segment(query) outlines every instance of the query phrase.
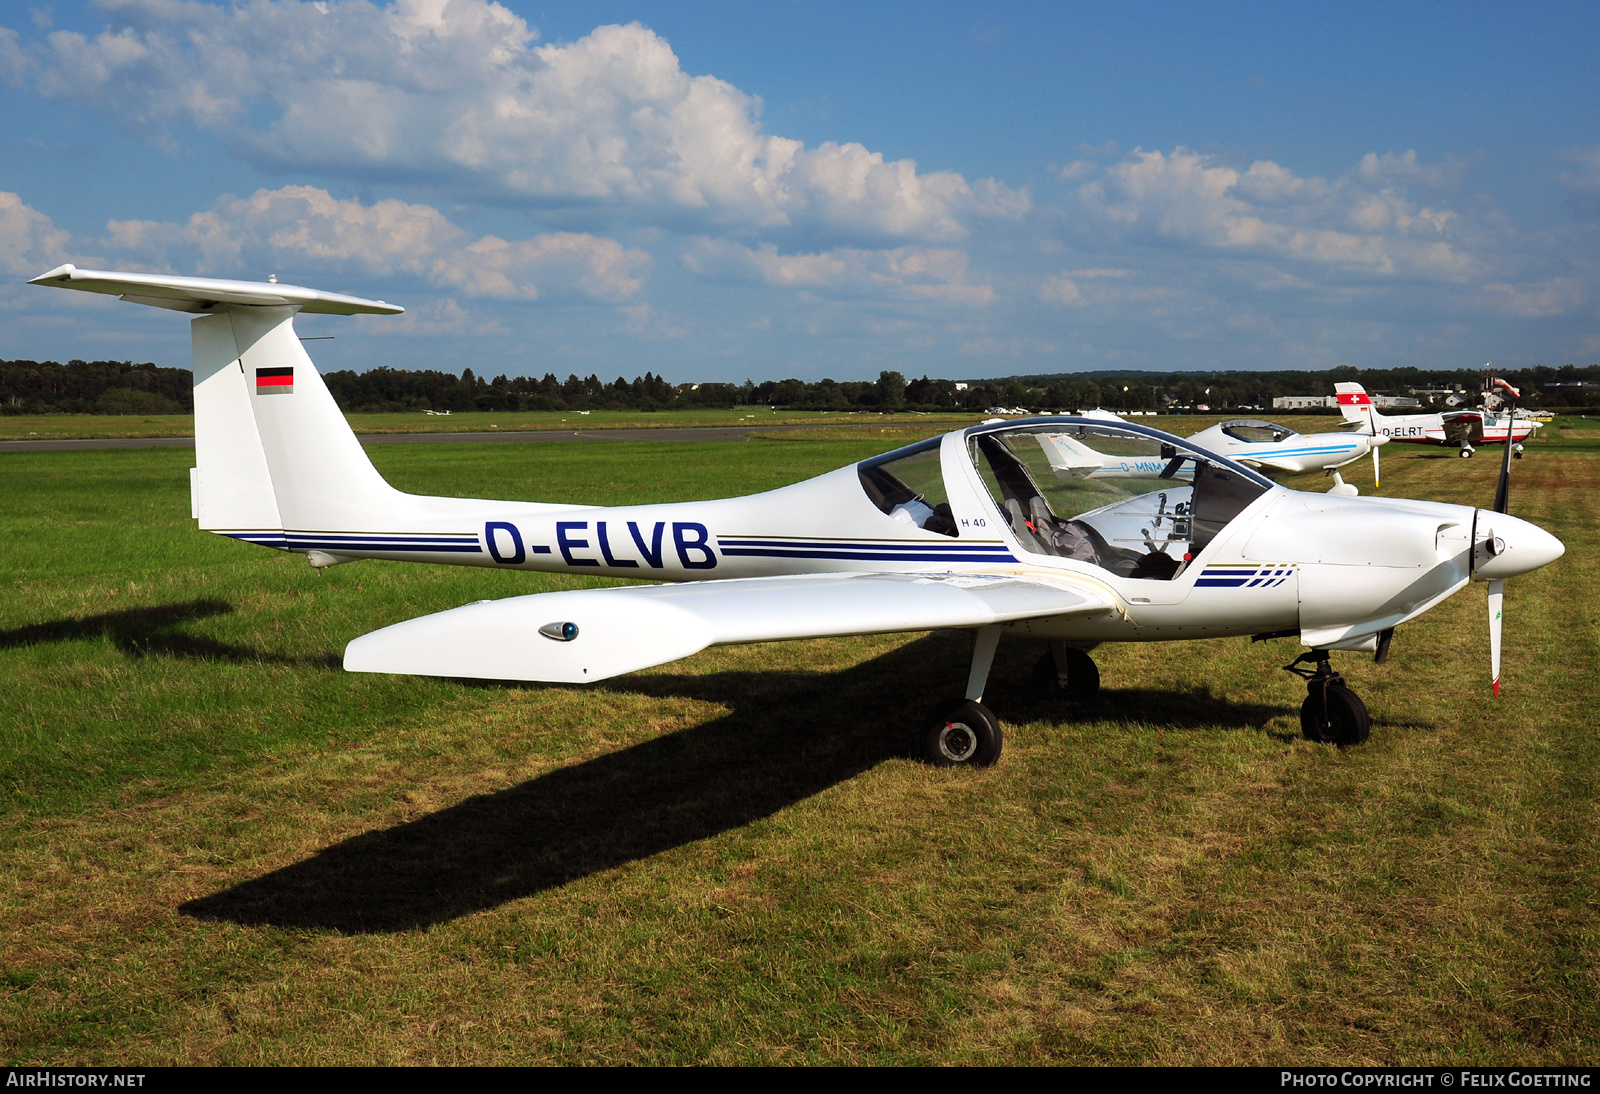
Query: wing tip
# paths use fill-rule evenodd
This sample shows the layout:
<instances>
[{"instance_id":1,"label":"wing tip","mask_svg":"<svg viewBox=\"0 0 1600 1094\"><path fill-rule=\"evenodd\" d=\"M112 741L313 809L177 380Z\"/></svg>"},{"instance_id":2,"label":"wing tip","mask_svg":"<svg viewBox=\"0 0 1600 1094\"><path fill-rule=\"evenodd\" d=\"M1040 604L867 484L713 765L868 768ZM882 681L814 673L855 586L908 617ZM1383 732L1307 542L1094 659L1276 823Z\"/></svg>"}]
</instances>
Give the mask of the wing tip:
<instances>
[{"instance_id":1,"label":"wing tip","mask_svg":"<svg viewBox=\"0 0 1600 1094\"><path fill-rule=\"evenodd\" d=\"M29 280L28 284L48 284L60 281L70 281L77 268L71 263L65 263L47 272Z\"/></svg>"}]
</instances>

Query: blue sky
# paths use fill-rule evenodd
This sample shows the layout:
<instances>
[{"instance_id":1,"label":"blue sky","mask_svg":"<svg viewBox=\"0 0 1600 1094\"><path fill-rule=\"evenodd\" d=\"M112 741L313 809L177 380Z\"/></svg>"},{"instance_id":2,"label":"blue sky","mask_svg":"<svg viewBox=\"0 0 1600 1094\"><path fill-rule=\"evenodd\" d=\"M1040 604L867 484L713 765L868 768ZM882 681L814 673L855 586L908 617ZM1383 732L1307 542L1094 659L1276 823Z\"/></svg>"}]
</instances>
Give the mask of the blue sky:
<instances>
[{"instance_id":1,"label":"blue sky","mask_svg":"<svg viewBox=\"0 0 1600 1094\"><path fill-rule=\"evenodd\" d=\"M471 367L481 373L662 374L675 381L874 376L882 369L956 377L1111 368L1464 367L1600 361L1600 68L1590 61L1600 19L1594 5L1194 5L492 4L481 1L107 0L0 5L0 357L148 359L186 365L188 336L177 316L20 284L58 263L290 281L386 298L409 307L402 319L305 319L322 367Z\"/></svg>"}]
</instances>

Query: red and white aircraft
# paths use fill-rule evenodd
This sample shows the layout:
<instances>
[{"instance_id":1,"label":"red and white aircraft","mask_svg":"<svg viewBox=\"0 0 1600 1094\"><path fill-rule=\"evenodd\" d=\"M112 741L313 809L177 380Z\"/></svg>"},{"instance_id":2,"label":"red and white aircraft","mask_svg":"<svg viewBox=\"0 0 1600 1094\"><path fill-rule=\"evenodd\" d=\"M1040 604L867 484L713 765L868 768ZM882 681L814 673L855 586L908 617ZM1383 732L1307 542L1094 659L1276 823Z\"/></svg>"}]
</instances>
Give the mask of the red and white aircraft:
<instances>
[{"instance_id":1,"label":"red and white aircraft","mask_svg":"<svg viewBox=\"0 0 1600 1094\"><path fill-rule=\"evenodd\" d=\"M1046 643L1036 671L1040 687L1083 699L1099 686L1089 651L1099 644L1246 636L1295 638L1311 648L1288 667L1308 679L1301 728L1313 740L1354 745L1369 735L1367 708L1329 664L1330 650L1365 651L1385 659L1395 631L1474 582L1490 582L1492 672L1498 682L1502 581L1552 563L1565 549L1553 535L1504 512L1509 455L1496 508L1296 492L1185 439L1130 423L1070 416L997 422L961 429L776 490L742 498L614 507L419 496L395 490L374 469L293 330L296 313L399 314L399 306L291 285L83 270L65 264L32 283L113 295L192 316L196 465L191 472L192 513L201 529L269 549L301 554L318 569L369 558L648 580L652 582L485 600L385 627L350 641L343 662L350 671L585 684L676 660L711 645L940 629L971 630L975 642L963 700L924 727L923 755L938 765L990 765L1001 755L1001 724L981 700L1001 635Z\"/></svg>"},{"instance_id":2,"label":"red and white aircraft","mask_svg":"<svg viewBox=\"0 0 1600 1094\"><path fill-rule=\"evenodd\" d=\"M1515 457L1522 457L1521 443L1544 423L1486 409L1464 409L1439 413L1392 415L1380 414L1361 384L1345 382L1335 384L1339 407L1346 421L1356 426L1355 432L1384 436L1397 442L1442 445L1457 444L1461 458L1472 457L1475 445L1506 443L1508 424L1513 431L1511 438Z\"/></svg>"}]
</instances>

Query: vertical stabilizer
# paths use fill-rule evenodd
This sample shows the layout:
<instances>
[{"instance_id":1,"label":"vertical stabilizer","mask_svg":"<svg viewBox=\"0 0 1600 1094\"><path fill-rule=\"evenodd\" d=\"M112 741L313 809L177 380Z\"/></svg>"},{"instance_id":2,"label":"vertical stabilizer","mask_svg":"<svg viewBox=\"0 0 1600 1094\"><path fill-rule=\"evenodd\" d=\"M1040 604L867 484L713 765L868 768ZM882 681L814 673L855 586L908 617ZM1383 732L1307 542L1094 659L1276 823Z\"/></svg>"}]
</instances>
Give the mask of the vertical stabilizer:
<instances>
[{"instance_id":1,"label":"vertical stabilizer","mask_svg":"<svg viewBox=\"0 0 1600 1094\"><path fill-rule=\"evenodd\" d=\"M407 496L393 489L374 468L295 333L292 307L229 308L231 324L256 428L284 527L290 530L340 531L385 530L404 525Z\"/></svg>"},{"instance_id":2,"label":"vertical stabilizer","mask_svg":"<svg viewBox=\"0 0 1600 1094\"><path fill-rule=\"evenodd\" d=\"M1335 385L1336 397L1341 413L1346 421L1359 423L1370 428L1374 425L1372 418L1375 412L1371 398L1365 391L1361 384L1340 382Z\"/></svg>"},{"instance_id":3,"label":"vertical stabilizer","mask_svg":"<svg viewBox=\"0 0 1600 1094\"><path fill-rule=\"evenodd\" d=\"M230 316L225 312L198 317L192 321L192 336L197 470L194 476L195 514L202 529L228 533L239 533L256 541L284 547L283 527L273 485L257 426Z\"/></svg>"},{"instance_id":4,"label":"vertical stabilizer","mask_svg":"<svg viewBox=\"0 0 1600 1094\"><path fill-rule=\"evenodd\" d=\"M416 522L422 501L392 489L373 467L294 332L293 319L299 311L324 314L400 314L405 309L383 302L270 281L264 283L116 271L80 270L68 263L29 281L33 284L120 296L123 300L198 315L192 322L197 469L191 475L192 506L201 528L255 542L287 548L295 532L396 531Z\"/></svg>"}]
</instances>

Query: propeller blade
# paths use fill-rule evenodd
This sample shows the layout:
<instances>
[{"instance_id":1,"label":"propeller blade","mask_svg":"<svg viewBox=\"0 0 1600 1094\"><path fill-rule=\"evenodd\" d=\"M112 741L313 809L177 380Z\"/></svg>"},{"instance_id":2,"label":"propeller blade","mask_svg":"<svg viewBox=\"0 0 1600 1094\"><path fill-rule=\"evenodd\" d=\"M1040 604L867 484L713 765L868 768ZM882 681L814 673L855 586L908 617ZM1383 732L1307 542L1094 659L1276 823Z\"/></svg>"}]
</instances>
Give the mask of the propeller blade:
<instances>
[{"instance_id":1,"label":"propeller blade","mask_svg":"<svg viewBox=\"0 0 1600 1094\"><path fill-rule=\"evenodd\" d=\"M1500 513L1508 513L1509 497L1509 480L1513 453L1515 410L1515 399L1519 394L1518 390L1502 379L1496 378L1492 381L1491 390L1495 387L1503 388L1509 395L1502 400L1502 409L1506 423L1506 438L1503 453L1502 464L1493 511Z\"/></svg>"},{"instance_id":2,"label":"propeller blade","mask_svg":"<svg viewBox=\"0 0 1600 1094\"><path fill-rule=\"evenodd\" d=\"M1488 581L1488 601L1492 675L1494 696L1498 697L1500 690L1500 675L1502 636L1502 612L1504 579Z\"/></svg>"},{"instance_id":3,"label":"propeller blade","mask_svg":"<svg viewBox=\"0 0 1600 1094\"><path fill-rule=\"evenodd\" d=\"M1374 487L1377 488L1381 481L1379 459L1379 450L1381 446L1374 444L1372 449L1372 453L1374 468Z\"/></svg>"}]
</instances>

